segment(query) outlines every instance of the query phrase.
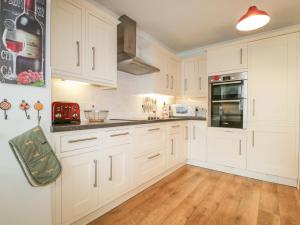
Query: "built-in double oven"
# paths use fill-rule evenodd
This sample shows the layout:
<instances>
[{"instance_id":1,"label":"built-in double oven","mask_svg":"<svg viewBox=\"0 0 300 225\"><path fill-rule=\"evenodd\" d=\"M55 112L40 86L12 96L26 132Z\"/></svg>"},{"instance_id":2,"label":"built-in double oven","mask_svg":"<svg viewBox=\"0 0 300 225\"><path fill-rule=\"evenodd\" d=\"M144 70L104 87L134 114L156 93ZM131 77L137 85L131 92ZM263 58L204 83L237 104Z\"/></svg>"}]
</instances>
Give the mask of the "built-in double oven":
<instances>
[{"instance_id":1,"label":"built-in double oven","mask_svg":"<svg viewBox=\"0 0 300 225\"><path fill-rule=\"evenodd\" d=\"M209 102L208 123L210 127L224 127L231 128L246 129L247 125L246 123L247 119L247 71L242 73L238 73L223 75L218 75L210 76L208 80L209 84Z\"/></svg>"}]
</instances>

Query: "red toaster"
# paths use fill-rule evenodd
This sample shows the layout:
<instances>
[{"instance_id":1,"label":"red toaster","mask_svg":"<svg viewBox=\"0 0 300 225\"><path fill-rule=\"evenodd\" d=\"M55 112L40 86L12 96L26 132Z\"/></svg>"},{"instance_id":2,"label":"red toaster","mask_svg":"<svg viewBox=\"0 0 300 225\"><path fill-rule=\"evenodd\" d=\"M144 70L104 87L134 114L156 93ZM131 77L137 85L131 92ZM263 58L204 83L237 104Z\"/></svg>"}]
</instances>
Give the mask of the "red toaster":
<instances>
[{"instance_id":1,"label":"red toaster","mask_svg":"<svg viewBox=\"0 0 300 225\"><path fill-rule=\"evenodd\" d=\"M53 102L52 105L52 123L54 124L65 123L80 122L80 108L79 104L75 103L67 102Z\"/></svg>"}]
</instances>

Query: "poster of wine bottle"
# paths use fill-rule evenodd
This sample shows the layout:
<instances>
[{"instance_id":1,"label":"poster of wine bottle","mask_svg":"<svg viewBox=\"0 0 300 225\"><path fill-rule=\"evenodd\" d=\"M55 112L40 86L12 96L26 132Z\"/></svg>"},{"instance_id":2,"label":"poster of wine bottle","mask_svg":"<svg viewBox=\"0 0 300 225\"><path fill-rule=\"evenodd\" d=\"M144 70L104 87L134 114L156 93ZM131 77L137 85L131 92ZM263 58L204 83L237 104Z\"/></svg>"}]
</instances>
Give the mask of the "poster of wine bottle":
<instances>
[{"instance_id":1,"label":"poster of wine bottle","mask_svg":"<svg viewBox=\"0 0 300 225\"><path fill-rule=\"evenodd\" d=\"M46 12L46 0L1 0L0 5L0 34L1 38L0 45L0 83L26 85L40 87L45 86L45 60Z\"/></svg>"}]
</instances>

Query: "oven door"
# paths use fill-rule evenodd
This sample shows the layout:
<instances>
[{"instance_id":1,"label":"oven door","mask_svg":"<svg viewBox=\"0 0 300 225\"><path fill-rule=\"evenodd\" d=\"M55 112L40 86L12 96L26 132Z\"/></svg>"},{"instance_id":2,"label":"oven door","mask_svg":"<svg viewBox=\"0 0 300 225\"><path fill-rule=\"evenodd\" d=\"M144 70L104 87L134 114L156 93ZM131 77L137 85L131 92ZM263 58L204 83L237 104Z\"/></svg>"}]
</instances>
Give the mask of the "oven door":
<instances>
[{"instance_id":1,"label":"oven door","mask_svg":"<svg viewBox=\"0 0 300 225\"><path fill-rule=\"evenodd\" d=\"M242 99L238 100L222 100L212 101L211 104L211 114L210 123L211 127L219 127L234 128L245 129L246 127L246 113L247 100L245 99Z\"/></svg>"},{"instance_id":2,"label":"oven door","mask_svg":"<svg viewBox=\"0 0 300 225\"><path fill-rule=\"evenodd\" d=\"M246 91L247 81L245 80L236 80L238 81L222 82L212 83L211 86L211 101L228 100L233 100L247 98L245 89Z\"/></svg>"}]
</instances>

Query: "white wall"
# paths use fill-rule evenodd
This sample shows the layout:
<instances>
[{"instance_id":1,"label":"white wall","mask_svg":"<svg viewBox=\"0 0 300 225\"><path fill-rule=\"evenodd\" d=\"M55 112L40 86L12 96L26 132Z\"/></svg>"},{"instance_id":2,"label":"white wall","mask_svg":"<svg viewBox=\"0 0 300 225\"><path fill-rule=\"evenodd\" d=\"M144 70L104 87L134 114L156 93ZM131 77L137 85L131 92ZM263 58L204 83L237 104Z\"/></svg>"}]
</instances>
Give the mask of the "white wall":
<instances>
[{"instance_id":1,"label":"white wall","mask_svg":"<svg viewBox=\"0 0 300 225\"><path fill-rule=\"evenodd\" d=\"M0 84L0 101L6 97L12 104L12 109L8 111L8 120L5 122L2 109L0 112L0 225L51 225L51 185L46 187L31 187L27 181L8 144L8 140L16 136L37 125L37 115L34 109L29 110L32 120L27 120L23 111L19 110L18 106L23 99L29 102L32 106L38 99L45 105L45 109L41 112L42 118L41 125L44 129L45 133L49 138L50 119L51 83L49 61L49 45L50 41L47 41L47 73L46 81L47 83L45 88L28 87L13 85ZM47 40L49 40L49 11L47 20L48 29ZM47 3L48 11L50 8L50 0Z\"/></svg>"},{"instance_id":2,"label":"white wall","mask_svg":"<svg viewBox=\"0 0 300 225\"><path fill-rule=\"evenodd\" d=\"M110 90L103 90L99 87L94 86L68 82L55 79L52 80L52 101L68 101L75 102L79 103L82 111L86 109L90 109L92 105L95 105L98 109L110 111L110 118L123 118L127 119L136 118L146 118L147 114L142 112L142 104L144 96L137 94L138 88L138 79L142 78L135 76L120 72L118 74L118 88ZM154 96L157 98L160 109L162 106L164 101L167 103L174 103L174 98L170 97L162 96ZM82 116L82 120L84 120L84 115L81 111Z\"/></svg>"}]
</instances>

